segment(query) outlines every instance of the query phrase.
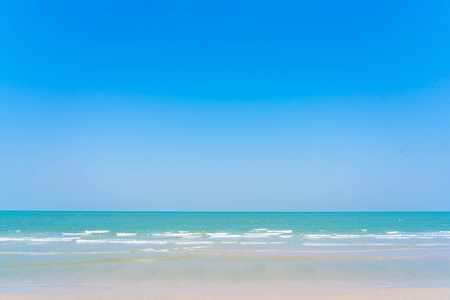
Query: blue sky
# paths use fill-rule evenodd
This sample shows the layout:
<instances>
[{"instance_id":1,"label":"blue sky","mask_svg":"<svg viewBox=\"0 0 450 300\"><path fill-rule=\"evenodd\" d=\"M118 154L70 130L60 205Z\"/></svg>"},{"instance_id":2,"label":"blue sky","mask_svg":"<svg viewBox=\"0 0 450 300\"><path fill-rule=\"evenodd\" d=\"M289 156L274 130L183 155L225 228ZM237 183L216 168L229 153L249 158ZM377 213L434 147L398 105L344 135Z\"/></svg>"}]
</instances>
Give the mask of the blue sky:
<instances>
[{"instance_id":1,"label":"blue sky","mask_svg":"<svg viewBox=\"0 0 450 300\"><path fill-rule=\"evenodd\" d=\"M17 1L1 1L0 9L0 209L75 210L281 211L450 210L450 5L444 1L135 1Z\"/></svg>"}]
</instances>

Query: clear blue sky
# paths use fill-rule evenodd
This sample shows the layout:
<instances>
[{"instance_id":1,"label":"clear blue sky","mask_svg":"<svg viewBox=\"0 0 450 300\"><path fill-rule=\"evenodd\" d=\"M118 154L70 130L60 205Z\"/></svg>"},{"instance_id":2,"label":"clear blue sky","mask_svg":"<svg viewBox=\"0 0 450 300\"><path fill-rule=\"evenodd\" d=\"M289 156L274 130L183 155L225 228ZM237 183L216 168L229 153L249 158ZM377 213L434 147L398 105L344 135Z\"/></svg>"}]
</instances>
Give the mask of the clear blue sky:
<instances>
[{"instance_id":1,"label":"clear blue sky","mask_svg":"<svg viewBox=\"0 0 450 300\"><path fill-rule=\"evenodd\" d=\"M71 210L292 211L450 210L450 3L446 1L110 1L38 1L4 0L0 5L0 209Z\"/></svg>"}]
</instances>

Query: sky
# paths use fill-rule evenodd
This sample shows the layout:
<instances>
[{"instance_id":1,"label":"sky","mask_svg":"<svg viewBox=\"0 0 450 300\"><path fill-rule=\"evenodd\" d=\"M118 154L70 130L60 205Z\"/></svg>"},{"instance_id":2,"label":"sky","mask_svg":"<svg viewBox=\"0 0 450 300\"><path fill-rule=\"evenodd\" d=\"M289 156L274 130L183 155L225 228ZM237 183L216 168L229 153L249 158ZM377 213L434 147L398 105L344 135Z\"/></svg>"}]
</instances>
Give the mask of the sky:
<instances>
[{"instance_id":1,"label":"sky","mask_svg":"<svg viewBox=\"0 0 450 300\"><path fill-rule=\"evenodd\" d=\"M450 3L446 1L163 1L41 1L3 0L0 6L0 210L106 210L153 211L450 211Z\"/></svg>"}]
</instances>

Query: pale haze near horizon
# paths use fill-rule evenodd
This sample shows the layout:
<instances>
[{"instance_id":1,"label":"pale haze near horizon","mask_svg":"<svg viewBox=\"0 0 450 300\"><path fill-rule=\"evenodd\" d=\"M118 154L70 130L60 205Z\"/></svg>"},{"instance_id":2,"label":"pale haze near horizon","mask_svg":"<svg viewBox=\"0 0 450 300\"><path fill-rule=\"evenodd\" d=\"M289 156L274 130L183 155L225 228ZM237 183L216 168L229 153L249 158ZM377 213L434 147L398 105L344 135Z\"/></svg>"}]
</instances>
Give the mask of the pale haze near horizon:
<instances>
[{"instance_id":1,"label":"pale haze near horizon","mask_svg":"<svg viewBox=\"0 0 450 300\"><path fill-rule=\"evenodd\" d=\"M438 1L422 6L417 2L397 4L381 3L372 13L377 18L367 19L362 4L325 10L310 3L281 9L285 3L270 3L256 11L249 2L243 7L231 1L222 13L217 7L167 4L128 6L112 0L110 10L101 10L86 3L67 5L27 1L27 14L23 6L7 0L0 15L5 21L0 33L5 45L0 54L0 210L111 210L146 211L450 211L450 66L449 19L443 2ZM161 16L155 19L148 19L146 13ZM315 17L299 20L296 14ZM417 16L411 24L410 15Z\"/></svg>"}]
</instances>

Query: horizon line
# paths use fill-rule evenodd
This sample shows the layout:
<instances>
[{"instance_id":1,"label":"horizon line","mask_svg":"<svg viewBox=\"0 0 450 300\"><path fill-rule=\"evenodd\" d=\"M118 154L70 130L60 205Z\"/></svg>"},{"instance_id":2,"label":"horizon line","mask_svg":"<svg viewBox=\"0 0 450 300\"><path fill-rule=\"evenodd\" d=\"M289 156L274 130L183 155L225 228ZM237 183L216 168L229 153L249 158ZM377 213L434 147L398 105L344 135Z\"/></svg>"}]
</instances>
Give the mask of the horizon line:
<instances>
[{"instance_id":1,"label":"horizon line","mask_svg":"<svg viewBox=\"0 0 450 300\"><path fill-rule=\"evenodd\" d=\"M449 213L450 211L444 210L424 210L398 211L161 211L157 210L153 211L139 210L1 210L0 208L0 212L88 212L111 213L422 213L426 212L445 213Z\"/></svg>"}]
</instances>

